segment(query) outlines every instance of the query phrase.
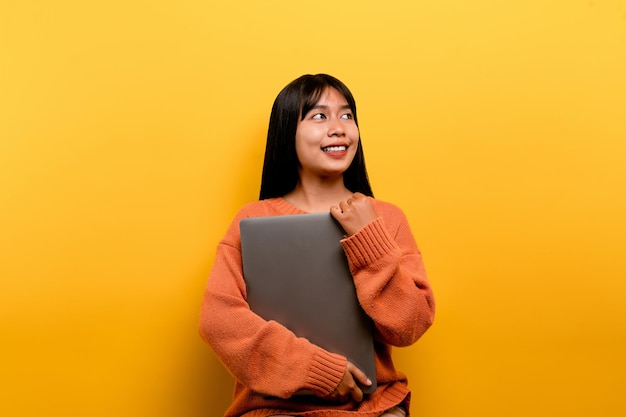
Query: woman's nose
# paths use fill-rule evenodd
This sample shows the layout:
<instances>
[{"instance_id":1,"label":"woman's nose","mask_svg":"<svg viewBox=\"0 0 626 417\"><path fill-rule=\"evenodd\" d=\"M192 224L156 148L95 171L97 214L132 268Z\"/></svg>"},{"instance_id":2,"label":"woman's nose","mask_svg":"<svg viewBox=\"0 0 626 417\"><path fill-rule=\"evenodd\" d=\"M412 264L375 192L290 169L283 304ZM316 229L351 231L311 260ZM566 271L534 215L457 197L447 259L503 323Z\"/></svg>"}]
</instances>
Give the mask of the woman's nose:
<instances>
[{"instance_id":1,"label":"woman's nose","mask_svg":"<svg viewBox=\"0 0 626 417\"><path fill-rule=\"evenodd\" d=\"M330 122L328 133L329 136L341 136L345 133L340 119L336 118L331 118L329 124Z\"/></svg>"}]
</instances>

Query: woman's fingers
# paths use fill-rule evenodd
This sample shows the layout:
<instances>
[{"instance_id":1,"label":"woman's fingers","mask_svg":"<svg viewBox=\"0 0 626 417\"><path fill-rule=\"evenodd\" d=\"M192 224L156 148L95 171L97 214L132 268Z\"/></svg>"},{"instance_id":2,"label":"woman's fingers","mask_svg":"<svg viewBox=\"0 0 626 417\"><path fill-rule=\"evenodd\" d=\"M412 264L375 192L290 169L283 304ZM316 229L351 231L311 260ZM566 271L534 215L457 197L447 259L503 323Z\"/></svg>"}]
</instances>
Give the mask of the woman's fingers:
<instances>
[{"instance_id":1,"label":"woman's fingers","mask_svg":"<svg viewBox=\"0 0 626 417\"><path fill-rule=\"evenodd\" d=\"M331 207L330 211L333 216L342 226L348 235L352 235L369 223L377 218L377 214L370 199L361 193L356 193L345 201L339 202L337 206Z\"/></svg>"},{"instance_id":2,"label":"woman's fingers","mask_svg":"<svg viewBox=\"0 0 626 417\"><path fill-rule=\"evenodd\" d=\"M347 367L347 369L352 375L355 380L362 385L368 386L372 385L372 383L365 373L358 368L353 364L350 362L348 362Z\"/></svg>"},{"instance_id":3,"label":"woman's fingers","mask_svg":"<svg viewBox=\"0 0 626 417\"><path fill-rule=\"evenodd\" d=\"M358 383L367 386L371 385L372 383L362 371L350 362L348 362L346 368L343 378L334 392L326 398L332 401L344 403L350 401L361 402L364 396L363 392L360 388Z\"/></svg>"}]
</instances>

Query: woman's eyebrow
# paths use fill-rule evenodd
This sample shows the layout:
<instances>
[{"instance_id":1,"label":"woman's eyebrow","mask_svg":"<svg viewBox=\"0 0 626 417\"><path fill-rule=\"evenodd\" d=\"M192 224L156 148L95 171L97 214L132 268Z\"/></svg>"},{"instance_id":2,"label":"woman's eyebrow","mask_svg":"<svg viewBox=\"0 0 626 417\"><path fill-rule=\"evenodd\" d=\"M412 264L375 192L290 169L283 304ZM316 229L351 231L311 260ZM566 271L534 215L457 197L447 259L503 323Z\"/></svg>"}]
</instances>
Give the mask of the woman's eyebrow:
<instances>
[{"instance_id":1,"label":"woman's eyebrow","mask_svg":"<svg viewBox=\"0 0 626 417\"><path fill-rule=\"evenodd\" d=\"M315 104L311 109L311 110L318 109L328 109L329 107L328 105L322 104ZM350 109L350 105L348 104L344 104L339 107L340 110Z\"/></svg>"}]
</instances>

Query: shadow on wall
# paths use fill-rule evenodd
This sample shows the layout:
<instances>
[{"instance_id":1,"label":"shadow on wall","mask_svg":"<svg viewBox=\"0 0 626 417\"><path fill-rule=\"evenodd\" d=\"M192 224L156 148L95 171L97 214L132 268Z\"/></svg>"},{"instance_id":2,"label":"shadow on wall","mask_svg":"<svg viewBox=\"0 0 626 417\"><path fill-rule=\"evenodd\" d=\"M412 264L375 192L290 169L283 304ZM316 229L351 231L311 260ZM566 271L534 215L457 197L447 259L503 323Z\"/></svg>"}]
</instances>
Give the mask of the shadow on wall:
<instances>
[{"instance_id":1,"label":"shadow on wall","mask_svg":"<svg viewBox=\"0 0 626 417\"><path fill-rule=\"evenodd\" d=\"M217 357L210 346L202 339L199 333L199 316L203 293L206 286L207 278L212 267L213 259L206 259L206 263L202 264L198 273L194 275L191 292L197 304L190 307L184 324L186 341L184 351L180 352L181 356L180 366L184 368L174 372L182 378L178 385L174 382L170 384L170 389L183 389L174 393L176 400L170 404L172 408L162 415L193 417L222 416L230 404L232 399L234 382L233 378ZM216 241L209 250L215 251Z\"/></svg>"},{"instance_id":2,"label":"shadow on wall","mask_svg":"<svg viewBox=\"0 0 626 417\"><path fill-rule=\"evenodd\" d=\"M194 387L196 388L186 394L189 402L188 409L191 410L190 416L222 416L231 403L234 380L220 362L212 351L210 347L200 340L196 346L198 347L188 361L190 368L189 372L192 383L185 384L187 388Z\"/></svg>"},{"instance_id":3,"label":"shadow on wall","mask_svg":"<svg viewBox=\"0 0 626 417\"><path fill-rule=\"evenodd\" d=\"M194 387L193 391L185 394L189 402L190 416L222 416L232 401L234 379L217 358L209 346L198 337L198 342L189 356L188 362L190 379ZM267 127L264 122L254 125L246 135L246 144L240 153L236 165L229 174L237 186L231 189L229 195L225 196L222 203L228 206L233 215L245 204L258 199L265 147L265 138ZM203 277L202 286L203 290L212 264L207 269L207 274ZM228 218L227 223L221 226L224 232L232 219ZM188 388L191 384L185 384Z\"/></svg>"}]
</instances>

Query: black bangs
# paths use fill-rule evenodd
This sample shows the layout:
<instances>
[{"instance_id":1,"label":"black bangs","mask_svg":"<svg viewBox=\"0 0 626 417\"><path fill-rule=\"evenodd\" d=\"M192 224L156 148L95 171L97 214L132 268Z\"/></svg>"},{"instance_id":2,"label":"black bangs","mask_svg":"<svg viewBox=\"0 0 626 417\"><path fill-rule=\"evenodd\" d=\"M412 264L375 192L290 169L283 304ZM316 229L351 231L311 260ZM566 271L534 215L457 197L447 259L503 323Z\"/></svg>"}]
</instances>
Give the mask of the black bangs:
<instances>
[{"instance_id":1,"label":"black bangs","mask_svg":"<svg viewBox=\"0 0 626 417\"><path fill-rule=\"evenodd\" d=\"M302 97L302 101L300 105L300 120L303 120L308 112L319 102L323 93L327 86L318 86L311 92L307 94L307 92L303 92Z\"/></svg>"},{"instance_id":2,"label":"black bangs","mask_svg":"<svg viewBox=\"0 0 626 417\"><path fill-rule=\"evenodd\" d=\"M327 88L331 88L336 90L344 97L352 112L355 122L358 127L358 120L356 114L356 104L351 92L342 82L326 74L318 74L310 76L302 83L300 94L300 115L299 119L303 120L306 115L319 101Z\"/></svg>"}]
</instances>

